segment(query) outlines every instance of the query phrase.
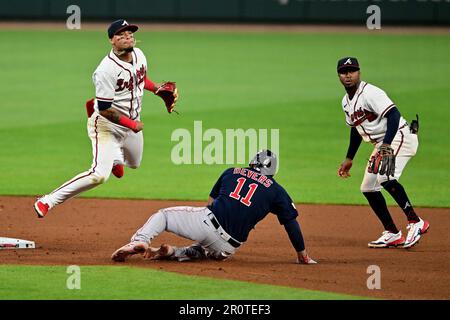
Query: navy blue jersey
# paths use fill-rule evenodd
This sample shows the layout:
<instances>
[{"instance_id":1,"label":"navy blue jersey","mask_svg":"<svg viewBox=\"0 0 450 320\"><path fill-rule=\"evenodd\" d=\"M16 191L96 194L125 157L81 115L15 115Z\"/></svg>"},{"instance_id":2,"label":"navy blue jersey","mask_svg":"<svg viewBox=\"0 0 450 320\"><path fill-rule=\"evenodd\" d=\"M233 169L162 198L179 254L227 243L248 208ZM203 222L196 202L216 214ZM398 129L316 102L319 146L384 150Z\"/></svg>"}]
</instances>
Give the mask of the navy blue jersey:
<instances>
[{"instance_id":1,"label":"navy blue jersey","mask_svg":"<svg viewBox=\"0 0 450 320\"><path fill-rule=\"evenodd\" d=\"M241 242L246 242L249 233L255 226L260 221L270 212L276 214L281 225L297 217L298 213L290 197L284 189L270 176L265 176L250 168L228 168L220 177L212 189L210 195L215 200L209 207L216 217L219 222L226 232L235 239Z\"/></svg>"}]
</instances>

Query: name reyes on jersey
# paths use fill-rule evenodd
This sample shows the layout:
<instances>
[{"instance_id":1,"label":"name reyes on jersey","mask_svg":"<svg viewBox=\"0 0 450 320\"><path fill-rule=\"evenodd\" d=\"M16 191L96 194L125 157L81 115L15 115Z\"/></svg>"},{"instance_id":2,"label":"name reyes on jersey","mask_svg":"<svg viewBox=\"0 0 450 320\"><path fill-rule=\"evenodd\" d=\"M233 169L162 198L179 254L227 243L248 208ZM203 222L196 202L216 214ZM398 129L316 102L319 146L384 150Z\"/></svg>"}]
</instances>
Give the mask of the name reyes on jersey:
<instances>
[{"instance_id":1,"label":"name reyes on jersey","mask_svg":"<svg viewBox=\"0 0 450 320\"><path fill-rule=\"evenodd\" d=\"M134 83L133 78L131 78L127 81L124 80L126 79L119 78L116 83L117 89L116 87L115 92L119 92L125 90L123 89L128 89L128 91L133 91L134 89ZM146 70L144 65L140 65L142 66L140 68L136 70L136 77L138 87L141 83L145 82L144 81L146 76Z\"/></svg>"}]
</instances>

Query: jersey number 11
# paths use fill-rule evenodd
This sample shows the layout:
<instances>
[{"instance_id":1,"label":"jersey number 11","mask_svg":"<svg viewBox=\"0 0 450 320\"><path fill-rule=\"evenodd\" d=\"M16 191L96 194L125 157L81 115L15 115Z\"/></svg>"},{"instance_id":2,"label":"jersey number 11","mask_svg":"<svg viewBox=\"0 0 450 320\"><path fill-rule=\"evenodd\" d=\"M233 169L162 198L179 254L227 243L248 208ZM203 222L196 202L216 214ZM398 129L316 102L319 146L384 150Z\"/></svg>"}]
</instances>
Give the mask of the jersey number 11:
<instances>
[{"instance_id":1,"label":"jersey number 11","mask_svg":"<svg viewBox=\"0 0 450 320\"><path fill-rule=\"evenodd\" d=\"M231 192L229 196L239 201L245 205L249 207L251 205L251 201L250 201L256 190L258 186L257 184L253 183L249 185L249 190L245 197L241 199L240 193L244 184L245 184L246 180L245 178L240 178L238 179L237 180L238 184L233 192Z\"/></svg>"}]
</instances>

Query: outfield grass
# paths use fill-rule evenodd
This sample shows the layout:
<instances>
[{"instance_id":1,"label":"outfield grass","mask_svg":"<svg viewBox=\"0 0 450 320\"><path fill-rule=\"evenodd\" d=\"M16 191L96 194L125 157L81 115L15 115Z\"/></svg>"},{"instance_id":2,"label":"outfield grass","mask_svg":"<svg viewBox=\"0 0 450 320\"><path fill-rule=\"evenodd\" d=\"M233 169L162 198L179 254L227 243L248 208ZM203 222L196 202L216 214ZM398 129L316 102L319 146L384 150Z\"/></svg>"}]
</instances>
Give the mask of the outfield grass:
<instances>
[{"instance_id":1,"label":"outfield grass","mask_svg":"<svg viewBox=\"0 0 450 320\"><path fill-rule=\"evenodd\" d=\"M42 300L55 299L87 299L91 300L120 299L141 300L139 299L166 300L172 299L181 300L208 300L212 299L225 300L235 299L256 300L312 300L368 299L363 297L277 286L257 284L245 282L184 275L150 269L127 267L85 266L80 267L80 281L76 282L71 278L73 271L67 274L67 267L61 266L10 266L2 265L0 269L0 300L19 300L38 299ZM67 282L71 288L78 283L80 289L68 289Z\"/></svg>"},{"instance_id":2,"label":"outfield grass","mask_svg":"<svg viewBox=\"0 0 450 320\"><path fill-rule=\"evenodd\" d=\"M447 185L450 178L450 149L449 111L450 35L316 34L277 34L150 32L139 31L136 35L149 61L149 75L154 81L175 80L180 88L179 116L167 114L159 98L146 94L142 117L145 124L145 149L142 167L137 170L126 170L126 175L121 181L112 177L106 184L83 195L90 197L108 197L170 199L205 199L216 178L227 165L173 165L169 155L175 143L170 140L172 131L178 128L192 129L194 120L202 120L204 129L217 128L223 131L227 128L280 128L280 167L278 181L284 185L296 202L366 204L365 199L358 191L370 145L364 145L358 153L351 180L341 181L336 176L336 170L346 152L349 130L345 125L340 103L344 92L338 81L335 70L337 59L348 54L359 57L364 79L386 90L409 121L419 112L421 120L420 145L418 153L405 170L402 181L416 205L450 207ZM3 54L1 66L4 81L0 87L2 117L0 117L0 166L2 170L0 195L37 195L49 192L74 175L89 168L91 160L90 141L87 137L84 101L95 94L90 75L109 49L109 43L104 32L82 31L0 31L0 49Z\"/></svg>"}]
</instances>

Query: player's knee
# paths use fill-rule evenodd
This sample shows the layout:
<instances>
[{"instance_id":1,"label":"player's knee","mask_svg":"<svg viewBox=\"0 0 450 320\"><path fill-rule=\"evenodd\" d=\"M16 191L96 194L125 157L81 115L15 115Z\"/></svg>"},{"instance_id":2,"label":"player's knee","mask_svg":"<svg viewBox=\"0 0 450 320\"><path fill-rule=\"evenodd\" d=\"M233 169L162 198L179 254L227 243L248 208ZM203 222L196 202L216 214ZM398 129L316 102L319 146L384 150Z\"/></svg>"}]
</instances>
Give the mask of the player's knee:
<instances>
[{"instance_id":1,"label":"player's knee","mask_svg":"<svg viewBox=\"0 0 450 320\"><path fill-rule=\"evenodd\" d=\"M398 181L396 180L387 180L385 181L380 183L384 189L386 189L393 184L396 184L394 183Z\"/></svg>"},{"instance_id":2,"label":"player's knee","mask_svg":"<svg viewBox=\"0 0 450 320\"><path fill-rule=\"evenodd\" d=\"M130 162L130 159L126 159L125 164L128 168L135 169L139 168L141 163L141 161L137 159L132 159Z\"/></svg>"},{"instance_id":3,"label":"player's knee","mask_svg":"<svg viewBox=\"0 0 450 320\"><path fill-rule=\"evenodd\" d=\"M403 189L403 187L398 181L394 179L395 180L391 180L385 181L385 182L381 184L385 190L392 194L393 193L394 193L398 190Z\"/></svg>"},{"instance_id":4,"label":"player's knee","mask_svg":"<svg viewBox=\"0 0 450 320\"><path fill-rule=\"evenodd\" d=\"M388 175L379 175L378 174L377 179L378 184L379 184L384 187L384 185L390 181L387 176Z\"/></svg>"},{"instance_id":5,"label":"player's knee","mask_svg":"<svg viewBox=\"0 0 450 320\"><path fill-rule=\"evenodd\" d=\"M108 173L94 172L92 175L91 179L91 183L95 185L99 185L105 183L109 178L110 174Z\"/></svg>"},{"instance_id":6,"label":"player's knee","mask_svg":"<svg viewBox=\"0 0 450 320\"><path fill-rule=\"evenodd\" d=\"M372 196L376 191L365 191L361 193L367 198L365 199L368 199L372 197Z\"/></svg>"},{"instance_id":7,"label":"player's knee","mask_svg":"<svg viewBox=\"0 0 450 320\"><path fill-rule=\"evenodd\" d=\"M151 219L157 224L162 226L166 231L167 227L167 213L164 209L160 209L159 211L152 215Z\"/></svg>"},{"instance_id":8,"label":"player's knee","mask_svg":"<svg viewBox=\"0 0 450 320\"><path fill-rule=\"evenodd\" d=\"M361 185L360 189L361 193L365 195L366 193L377 192L381 190L381 188L379 185L378 187L374 186L365 185Z\"/></svg>"}]
</instances>

